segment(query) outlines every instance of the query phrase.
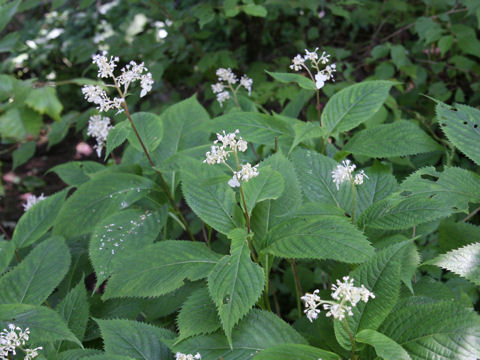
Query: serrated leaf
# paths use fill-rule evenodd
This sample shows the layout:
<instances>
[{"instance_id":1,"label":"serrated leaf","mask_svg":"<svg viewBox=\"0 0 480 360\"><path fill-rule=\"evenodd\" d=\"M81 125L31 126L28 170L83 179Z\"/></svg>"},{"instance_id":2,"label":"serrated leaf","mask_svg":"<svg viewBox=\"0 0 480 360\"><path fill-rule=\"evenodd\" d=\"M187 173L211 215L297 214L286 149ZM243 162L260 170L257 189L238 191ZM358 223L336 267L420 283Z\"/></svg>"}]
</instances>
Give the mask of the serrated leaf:
<instances>
[{"instance_id":1,"label":"serrated leaf","mask_svg":"<svg viewBox=\"0 0 480 360\"><path fill-rule=\"evenodd\" d=\"M296 146L305 141L316 138L325 137L326 133L324 129L320 127L318 123L314 123L310 122L307 123L302 121L297 121L293 127L294 133L294 138L292 144L290 148L289 153L290 154Z\"/></svg>"},{"instance_id":2,"label":"serrated leaf","mask_svg":"<svg viewBox=\"0 0 480 360\"><path fill-rule=\"evenodd\" d=\"M187 339L174 347L174 351L196 354L198 352L201 354L202 358L209 359L235 360L246 359L253 355L255 351L260 351L264 349L275 345L287 343L298 344L307 344L304 338L300 335L289 325L271 312L253 309L234 329L232 335L232 349L224 335L218 333L210 335L204 335Z\"/></svg>"},{"instance_id":3,"label":"serrated leaf","mask_svg":"<svg viewBox=\"0 0 480 360\"><path fill-rule=\"evenodd\" d=\"M362 343L366 343L373 346L378 356L379 356L385 360L411 360L411 358L407 352L397 343L393 340L386 336L374 330L366 329L361 331L356 335L355 340Z\"/></svg>"},{"instance_id":4,"label":"serrated leaf","mask_svg":"<svg viewBox=\"0 0 480 360\"><path fill-rule=\"evenodd\" d=\"M434 140L416 125L409 121L400 120L390 124L382 124L359 132L354 135L343 149L357 155L379 158L402 156L412 155L442 150L442 147L437 144Z\"/></svg>"},{"instance_id":5,"label":"serrated leaf","mask_svg":"<svg viewBox=\"0 0 480 360\"><path fill-rule=\"evenodd\" d=\"M464 154L478 165L480 165L480 155L478 151L478 144L480 141L480 111L474 108L464 105L457 104L453 107L450 107L443 103L437 101L436 110L437 117L442 130L450 142Z\"/></svg>"},{"instance_id":6,"label":"serrated leaf","mask_svg":"<svg viewBox=\"0 0 480 360\"><path fill-rule=\"evenodd\" d=\"M192 336L211 333L217 330L222 326L218 317L215 305L210 297L209 292L207 288L201 288L193 293L182 306L177 318L177 323L180 335L180 340L182 340Z\"/></svg>"},{"instance_id":7,"label":"serrated leaf","mask_svg":"<svg viewBox=\"0 0 480 360\"><path fill-rule=\"evenodd\" d=\"M344 132L352 129L369 119L372 115L376 113L387 99L390 89L395 84L390 81L377 80L375 81L365 81L361 83L355 84L343 89L331 97L327 103L322 114L322 125L329 134L335 134Z\"/></svg>"},{"instance_id":8,"label":"serrated leaf","mask_svg":"<svg viewBox=\"0 0 480 360\"><path fill-rule=\"evenodd\" d=\"M63 320L58 313L53 310L46 307L26 304L0 304L0 329L7 328L8 324L13 323L23 329L30 328L31 332L30 337L32 342L49 342L59 340L66 340L71 341L81 346L81 343L68 328Z\"/></svg>"},{"instance_id":9,"label":"serrated leaf","mask_svg":"<svg viewBox=\"0 0 480 360\"><path fill-rule=\"evenodd\" d=\"M308 345L298 344L280 344L268 348L262 351L253 357L254 360L318 360L319 358L323 360L341 360L340 356L334 353Z\"/></svg>"},{"instance_id":10,"label":"serrated leaf","mask_svg":"<svg viewBox=\"0 0 480 360\"><path fill-rule=\"evenodd\" d=\"M153 360L170 360L172 355L168 348L162 341L162 339L173 339L174 333L169 330L148 324L135 321L115 319L116 320L104 320L96 319L101 331L104 342L105 350L108 354L127 356L138 359Z\"/></svg>"},{"instance_id":11,"label":"serrated leaf","mask_svg":"<svg viewBox=\"0 0 480 360\"><path fill-rule=\"evenodd\" d=\"M207 277L210 272L217 263L221 256L209 250L204 244L185 241L166 240L127 254L118 261L113 261L114 272L108 284L104 297L106 299L117 297L148 297L166 294L182 286L185 278L194 281Z\"/></svg>"},{"instance_id":12,"label":"serrated leaf","mask_svg":"<svg viewBox=\"0 0 480 360\"><path fill-rule=\"evenodd\" d=\"M89 175L100 171L105 168L102 164L92 161L73 161L58 165L50 169L48 172L55 172L60 178L64 182L69 185L76 186L88 181L90 179Z\"/></svg>"},{"instance_id":13,"label":"serrated leaf","mask_svg":"<svg viewBox=\"0 0 480 360\"><path fill-rule=\"evenodd\" d=\"M54 236L44 241L33 249L23 261L13 269L0 278L0 303L18 303L39 305L45 301L64 277L68 270L70 265L70 252L62 237Z\"/></svg>"},{"instance_id":14,"label":"serrated leaf","mask_svg":"<svg viewBox=\"0 0 480 360\"><path fill-rule=\"evenodd\" d=\"M347 219L336 216L304 216L292 218L285 221L271 230L268 234L264 242L265 249L262 251L276 256L287 258L331 259L349 263L359 263L366 260L374 254L374 250L364 235L351 224Z\"/></svg>"},{"instance_id":15,"label":"serrated leaf","mask_svg":"<svg viewBox=\"0 0 480 360\"><path fill-rule=\"evenodd\" d=\"M384 322L379 331L392 339L402 346L409 353L413 360L422 360L440 358L449 359L468 360L480 357L480 317L473 310L467 309L452 301L430 302L424 303L412 301L399 304Z\"/></svg>"},{"instance_id":16,"label":"serrated leaf","mask_svg":"<svg viewBox=\"0 0 480 360\"><path fill-rule=\"evenodd\" d=\"M282 175L268 166L259 166L259 175L250 180L242 185L245 196L245 200L248 213L251 214L252 211L255 205L260 202L271 199L276 199L283 193L284 187L284 181Z\"/></svg>"},{"instance_id":17,"label":"serrated leaf","mask_svg":"<svg viewBox=\"0 0 480 360\"><path fill-rule=\"evenodd\" d=\"M82 340L86 330L89 317L89 304L87 298L87 293L83 278L76 287L72 289L62 301L57 305L56 310L64 320L73 333L78 339ZM57 348L60 348L60 343Z\"/></svg>"},{"instance_id":18,"label":"serrated leaf","mask_svg":"<svg viewBox=\"0 0 480 360\"><path fill-rule=\"evenodd\" d=\"M422 195L403 196L394 194L373 204L364 211L359 218L357 224L361 227L369 227L377 229L390 230L403 230L444 217L450 216L452 208L446 205L440 200Z\"/></svg>"},{"instance_id":19,"label":"serrated leaf","mask_svg":"<svg viewBox=\"0 0 480 360\"><path fill-rule=\"evenodd\" d=\"M128 120L124 120L113 127L108 133L106 141L106 147L105 158L107 158L110 153L115 149L121 145L126 141L129 131L128 125L129 126Z\"/></svg>"},{"instance_id":20,"label":"serrated leaf","mask_svg":"<svg viewBox=\"0 0 480 360\"><path fill-rule=\"evenodd\" d=\"M29 209L20 219L14 231L12 242L18 249L26 247L34 243L44 235L50 228L53 224L64 203L68 190L63 190L40 201Z\"/></svg>"},{"instance_id":21,"label":"serrated leaf","mask_svg":"<svg viewBox=\"0 0 480 360\"><path fill-rule=\"evenodd\" d=\"M477 285L480 285L480 243L477 242L435 257L435 258L424 263L424 265L435 265L453 272L471 281Z\"/></svg>"},{"instance_id":22,"label":"serrated leaf","mask_svg":"<svg viewBox=\"0 0 480 360\"><path fill-rule=\"evenodd\" d=\"M438 231L438 238L439 250L441 253L467 245L471 243L475 242L476 239L480 239L480 227L467 222L455 222L450 219L445 219L440 225Z\"/></svg>"},{"instance_id":23,"label":"serrated leaf","mask_svg":"<svg viewBox=\"0 0 480 360\"><path fill-rule=\"evenodd\" d=\"M380 251L371 258L357 267L349 276L355 280L355 286L363 285L375 295L375 299L370 299L367 303L363 302L359 302L356 306L352 308L353 316L346 317L350 331L354 338L360 330L367 329L376 330L394 307L399 296L399 292L401 283L401 276L400 272L405 248L411 241L404 242L392 245ZM340 344L346 349L350 349L351 343L343 322L335 321L334 326L336 337Z\"/></svg>"},{"instance_id":24,"label":"serrated leaf","mask_svg":"<svg viewBox=\"0 0 480 360\"><path fill-rule=\"evenodd\" d=\"M249 236L245 229L235 229L228 234L231 241L231 255L223 256L210 273L208 277L208 286L209 292L213 300L217 307L219 316L224 330L230 345L232 344L231 335L232 329L242 317L246 315L255 304L263 292L265 279L263 269L252 261L247 237Z\"/></svg>"},{"instance_id":25,"label":"serrated leaf","mask_svg":"<svg viewBox=\"0 0 480 360\"><path fill-rule=\"evenodd\" d=\"M96 176L98 177L79 186L77 190L64 204L56 220L53 230L55 234L60 234L66 237L71 237L89 233L93 231L93 227L102 219L111 213L125 208L137 200L145 196L145 192L153 188L155 183L146 178L131 174L115 173L114 176L109 172Z\"/></svg>"},{"instance_id":26,"label":"serrated leaf","mask_svg":"<svg viewBox=\"0 0 480 360\"><path fill-rule=\"evenodd\" d=\"M241 211L237 204L234 192L227 182L229 178L222 170L219 166L210 165L190 158L183 159L183 168L181 172L182 190L186 200L189 206L195 214L199 216L202 220L223 234L227 234L235 228L242 226Z\"/></svg>"},{"instance_id":27,"label":"serrated leaf","mask_svg":"<svg viewBox=\"0 0 480 360\"><path fill-rule=\"evenodd\" d=\"M71 349L73 350L69 350L59 353L57 357L57 360L78 360L93 356L93 355L97 355L102 354L102 351L97 349Z\"/></svg>"},{"instance_id":28,"label":"serrated leaf","mask_svg":"<svg viewBox=\"0 0 480 360\"><path fill-rule=\"evenodd\" d=\"M158 116L152 113L142 112L136 112L131 117L141 139L150 154L159 146L159 145L163 137L163 123L161 117ZM125 126L128 140L133 147L139 151L144 151L131 125L127 120L115 126Z\"/></svg>"},{"instance_id":29,"label":"serrated leaf","mask_svg":"<svg viewBox=\"0 0 480 360\"><path fill-rule=\"evenodd\" d=\"M103 354L98 354L86 357L87 358L83 358L80 360L86 360L84 359L91 360L135 360L135 358L130 357L121 355L105 354L107 353Z\"/></svg>"},{"instance_id":30,"label":"serrated leaf","mask_svg":"<svg viewBox=\"0 0 480 360\"><path fill-rule=\"evenodd\" d=\"M41 114L46 114L56 121L61 121L60 115L63 108L62 103L58 99L56 89L52 87L46 86L40 88L32 89L26 99L25 103L35 110Z\"/></svg>"},{"instance_id":31,"label":"serrated leaf","mask_svg":"<svg viewBox=\"0 0 480 360\"><path fill-rule=\"evenodd\" d=\"M112 267L111 263L113 259L120 259L131 251L142 248L153 243L157 236L161 228L162 222L160 212L145 211L137 209L128 209L123 211L112 214L104 219L96 225L92 234L89 247L89 256L97 277L97 288L111 275ZM166 208L162 209L166 212Z\"/></svg>"},{"instance_id":32,"label":"serrated leaf","mask_svg":"<svg viewBox=\"0 0 480 360\"><path fill-rule=\"evenodd\" d=\"M288 73L270 72L266 70L264 71L271 76L276 80L282 83L295 83L301 87L302 88L308 90L317 90L317 89L314 82L310 79L302 75L292 73Z\"/></svg>"}]
</instances>

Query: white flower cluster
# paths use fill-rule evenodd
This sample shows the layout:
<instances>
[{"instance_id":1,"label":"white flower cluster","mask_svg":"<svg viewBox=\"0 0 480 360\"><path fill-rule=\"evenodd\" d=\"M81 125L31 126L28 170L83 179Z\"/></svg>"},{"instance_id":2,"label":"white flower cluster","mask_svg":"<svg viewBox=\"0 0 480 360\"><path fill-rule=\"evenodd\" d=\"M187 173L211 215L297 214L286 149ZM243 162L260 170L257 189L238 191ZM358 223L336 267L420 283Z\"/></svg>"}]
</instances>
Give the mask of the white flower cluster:
<instances>
[{"instance_id":1,"label":"white flower cluster","mask_svg":"<svg viewBox=\"0 0 480 360\"><path fill-rule=\"evenodd\" d=\"M323 304L323 309L327 311L326 316L328 317L332 316L339 320L343 320L346 315L351 316L353 315L352 308L356 306L359 301L368 302L369 298L375 298L374 294L362 285L359 287L354 287L354 280L348 276L343 277L343 282L337 279L336 284L332 284L332 297L335 301L322 300L318 294L319 290L318 289L311 293L307 293L301 298L305 303L305 308L304 312L311 323L317 318L320 311L319 306Z\"/></svg>"},{"instance_id":2,"label":"white flower cluster","mask_svg":"<svg viewBox=\"0 0 480 360\"><path fill-rule=\"evenodd\" d=\"M363 170L362 170L353 177L353 173L356 167L357 166L347 159L340 164L331 172L333 181L336 185L338 191L340 184L346 181L353 181L354 185L359 185L363 184L363 179L365 176L368 180L368 177Z\"/></svg>"},{"instance_id":3,"label":"white flower cluster","mask_svg":"<svg viewBox=\"0 0 480 360\"><path fill-rule=\"evenodd\" d=\"M29 194L27 197L26 201L23 205L24 210L25 212L27 211L34 205L40 201L44 200L46 198L43 193L39 196L38 197L32 194Z\"/></svg>"},{"instance_id":4,"label":"white flower cluster","mask_svg":"<svg viewBox=\"0 0 480 360\"><path fill-rule=\"evenodd\" d=\"M290 66L291 69L295 71L299 71L303 68L306 69L309 74L314 81L317 89L321 89L325 84L326 81L330 80L334 81L333 77L333 73L336 72L336 64L334 63L327 65L330 60L330 55L323 51L320 57L317 52L319 48L317 48L311 52L305 49L305 56L298 54L292 59L292 63ZM310 69L306 64L306 61L310 61L310 66L316 73L314 77ZM326 65L324 69L320 70L320 65Z\"/></svg>"},{"instance_id":5,"label":"white flower cluster","mask_svg":"<svg viewBox=\"0 0 480 360\"><path fill-rule=\"evenodd\" d=\"M114 82L114 86L120 91L122 97L115 97L111 99L106 92L99 85L85 85L82 89L85 99L89 102L96 104L100 112L104 112L113 109L123 111L122 107L124 102L123 97L127 95L128 88L132 82L140 81L141 91L140 97L142 97L152 90L153 80L152 75L144 65L144 63L137 64L136 62L132 61L121 69L121 74L117 78L114 74L114 71L120 58L114 57L107 58L105 51L100 54L96 54L92 56L92 62L98 66L98 78L112 78ZM123 91L118 87L123 84Z\"/></svg>"},{"instance_id":6,"label":"white flower cluster","mask_svg":"<svg viewBox=\"0 0 480 360\"><path fill-rule=\"evenodd\" d=\"M9 354L16 355L17 348L21 349L25 354L24 360L30 360L38 356L38 350L42 350L42 347L38 347L33 349L23 349L23 347L29 339L30 330L27 327L24 332L20 327L16 326L13 324L8 324L8 330L4 328L0 335L0 360L9 360Z\"/></svg>"},{"instance_id":7,"label":"white flower cluster","mask_svg":"<svg viewBox=\"0 0 480 360\"><path fill-rule=\"evenodd\" d=\"M197 360L201 359L201 355L197 352L195 355L189 354L185 354L178 352L177 352L175 356L175 360Z\"/></svg>"},{"instance_id":8,"label":"white flower cluster","mask_svg":"<svg viewBox=\"0 0 480 360\"><path fill-rule=\"evenodd\" d=\"M229 99L230 99L231 95L229 89L235 97L239 88L243 86L248 92L249 96L251 95L251 91L253 80L244 75L241 77L239 85L235 88L232 86L238 82L238 79L231 69L220 68L215 72L218 77L218 81L216 84L212 84L211 86L213 93L217 95L217 100L222 107L224 102Z\"/></svg>"},{"instance_id":9,"label":"white flower cluster","mask_svg":"<svg viewBox=\"0 0 480 360\"><path fill-rule=\"evenodd\" d=\"M227 134L223 129L223 134L217 133L217 140L215 140L211 150L206 153L206 158L203 162L210 165L217 164L224 164L232 170L234 176L227 183L232 187L240 187L240 181L246 182L252 178L258 176L258 165L252 166L250 163L238 165L238 161L237 152L245 152L247 149L247 142L240 137L237 140L238 129L233 132ZM233 170L226 162L227 158L233 153L237 161L237 165L241 168L237 171ZM222 145L216 145L220 143Z\"/></svg>"},{"instance_id":10,"label":"white flower cluster","mask_svg":"<svg viewBox=\"0 0 480 360\"><path fill-rule=\"evenodd\" d=\"M106 117L103 117L99 115L94 115L90 117L87 130L87 135L95 137L97 143L94 147L96 150L98 157L100 157L103 148L106 142L108 134L112 127L110 124L110 118Z\"/></svg>"}]
</instances>

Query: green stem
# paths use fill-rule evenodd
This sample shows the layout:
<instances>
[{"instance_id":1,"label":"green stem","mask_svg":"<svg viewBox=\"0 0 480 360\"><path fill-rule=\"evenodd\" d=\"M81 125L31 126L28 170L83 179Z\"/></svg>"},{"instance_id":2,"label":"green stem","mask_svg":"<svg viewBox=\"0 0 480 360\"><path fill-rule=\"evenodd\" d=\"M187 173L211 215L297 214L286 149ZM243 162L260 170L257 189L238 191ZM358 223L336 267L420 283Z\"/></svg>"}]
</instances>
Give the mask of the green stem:
<instances>
[{"instance_id":1,"label":"green stem","mask_svg":"<svg viewBox=\"0 0 480 360\"><path fill-rule=\"evenodd\" d=\"M269 310L271 313L272 311L269 299L269 272L270 274L269 267L269 258L268 254L266 255L265 256L265 287L263 296L264 298L264 302L266 306L267 310Z\"/></svg>"},{"instance_id":2,"label":"green stem","mask_svg":"<svg viewBox=\"0 0 480 360\"><path fill-rule=\"evenodd\" d=\"M353 197L352 216L352 225L355 221L355 217L356 201L356 192L355 185L353 180L351 180L351 184Z\"/></svg>"},{"instance_id":3,"label":"green stem","mask_svg":"<svg viewBox=\"0 0 480 360\"><path fill-rule=\"evenodd\" d=\"M301 318L302 316L302 311L301 300L300 298L303 293L298 275L295 260L291 257L290 262L294 276L296 293L297 305L298 317Z\"/></svg>"},{"instance_id":4,"label":"green stem","mask_svg":"<svg viewBox=\"0 0 480 360\"><path fill-rule=\"evenodd\" d=\"M351 342L351 359L354 359L355 347L355 341L352 335L349 327L347 318L346 317L344 318L345 328L346 330Z\"/></svg>"}]
</instances>

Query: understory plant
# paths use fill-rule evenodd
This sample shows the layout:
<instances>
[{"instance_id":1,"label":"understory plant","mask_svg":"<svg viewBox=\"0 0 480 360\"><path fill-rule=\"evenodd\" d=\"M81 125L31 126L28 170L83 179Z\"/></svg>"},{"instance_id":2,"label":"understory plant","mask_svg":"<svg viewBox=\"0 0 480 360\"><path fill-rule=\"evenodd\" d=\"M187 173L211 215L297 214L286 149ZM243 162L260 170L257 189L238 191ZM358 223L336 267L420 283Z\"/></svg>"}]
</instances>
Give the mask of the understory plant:
<instances>
[{"instance_id":1,"label":"understory plant","mask_svg":"<svg viewBox=\"0 0 480 360\"><path fill-rule=\"evenodd\" d=\"M129 61L118 71L124 60L101 52L93 56L93 63L98 69L98 81L81 88L86 101L96 105L98 113L90 117L87 134L94 138L96 152L102 160L123 149L120 163L71 161L51 169L68 187L46 197L30 198L11 240L0 242L0 330L0 359L187 359L331 360L338 359L474 359L480 356L480 318L476 310L480 280L480 227L474 222L480 201L479 109L460 104L448 105L432 98L436 109L435 129L411 119L389 116L382 122L371 120L401 87L395 81L369 80L344 87L321 105L319 93L337 68L327 53L316 50L294 57L291 69L306 73L268 72L281 83L293 83L315 94L318 119L312 122L301 120L302 102L290 106L288 112L269 112L245 98L240 105L236 95L241 85L250 93L254 84L245 76L239 81L230 69L218 69L219 82L213 85L219 102L232 100L237 104L213 119L194 95L171 106L160 113L133 111L129 98L140 84L140 98L151 92L154 80L144 63Z\"/></svg>"}]
</instances>

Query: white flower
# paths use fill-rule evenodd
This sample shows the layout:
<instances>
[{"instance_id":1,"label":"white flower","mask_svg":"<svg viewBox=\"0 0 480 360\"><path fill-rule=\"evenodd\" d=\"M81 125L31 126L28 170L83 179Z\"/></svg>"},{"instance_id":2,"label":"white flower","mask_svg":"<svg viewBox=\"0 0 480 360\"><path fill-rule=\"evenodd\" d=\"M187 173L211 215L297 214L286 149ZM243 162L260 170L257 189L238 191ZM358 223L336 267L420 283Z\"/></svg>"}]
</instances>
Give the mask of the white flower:
<instances>
[{"instance_id":1,"label":"white flower","mask_svg":"<svg viewBox=\"0 0 480 360\"><path fill-rule=\"evenodd\" d=\"M231 68L226 69L224 68L219 68L218 70L217 68L216 74L221 81L225 81L229 84L235 84L238 80L234 73L232 72Z\"/></svg>"},{"instance_id":2,"label":"white flower","mask_svg":"<svg viewBox=\"0 0 480 360\"><path fill-rule=\"evenodd\" d=\"M320 57L320 62L325 65L326 64L330 61L329 58L330 58L330 54L328 54L324 51L323 51Z\"/></svg>"},{"instance_id":3,"label":"white flower","mask_svg":"<svg viewBox=\"0 0 480 360\"><path fill-rule=\"evenodd\" d=\"M289 67L295 71L297 71L301 70L302 66L304 66L305 60L303 56L299 54L297 54L292 60L292 65Z\"/></svg>"},{"instance_id":4,"label":"white flower","mask_svg":"<svg viewBox=\"0 0 480 360\"><path fill-rule=\"evenodd\" d=\"M236 138L236 134L240 133L238 129L237 128L234 132L226 134L225 130L223 130L223 135L219 133L215 134L217 135L217 140L214 141L214 145L220 142L222 143L222 148L226 148L229 147L233 150L235 147L237 143Z\"/></svg>"},{"instance_id":5,"label":"white flower","mask_svg":"<svg viewBox=\"0 0 480 360\"><path fill-rule=\"evenodd\" d=\"M224 90L224 86L223 84L219 82L220 83L212 84L211 87L214 94L220 93Z\"/></svg>"},{"instance_id":6,"label":"white flower","mask_svg":"<svg viewBox=\"0 0 480 360\"><path fill-rule=\"evenodd\" d=\"M368 180L368 177L362 169L358 174L355 175L354 182L355 185L359 185L363 184L363 177L366 177Z\"/></svg>"},{"instance_id":7,"label":"white flower","mask_svg":"<svg viewBox=\"0 0 480 360\"><path fill-rule=\"evenodd\" d=\"M258 168L258 164L252 167L250 163L246 163L248 164L241 165L241 169L242 170L235 172L236 177L240 180L247 182L252 178L255 177L259 175Z\"/></svg>"},{"instance_id":8,"label":"white flower","mask_svg":"<svg viewBox=\"0 0 480 360\"><path fill-rule=\"evenodd\" d=\"M249 79L246 75L243 75L240 81L240 84L248 91L249 97L251 94L251 89L253 81L250 77Z\"/></svg>"},{"instance_id":9,"label":"white flower","mask_svg":"<svg viewBox=\"0 0 480 360\"><path fill-rule=\"evenodd\" d=\"M212 146L210 151L206 153L206 158L203 162L208 164L210 165L224 163L229 154L230 153L221 147L217 146Z\"/></svg>"},{"instance_id":10,"label":"white flower","mask_svg":"<svg viewBox=\"0 0 480 360\"><path fill-rule=\"evenodd\" d=\"M9 324L8 329L4 329L0 334L0 359L5 360L10 359L10 355L16 355L16 348L20 348L27 355L23 358L26 360L30 360L38 356L38 350L42 350L42 347L38 347L33 349L24 349L20 347L24 346L29 339L30 330L27 327L24 332L20 327L16 326L13 324Z\"/></svg>"},{"instance_id":11,"label":"white flower","mask_svg":"<svg viewBox=\"0 0 480 360\"><path fill-rule=\"evenodd\" d=\"M140 80L142 90L140 96L141 97L145 96L147 93L151 91L153 83L154 83L151 72L146 74L144 76L143 74Z\"/></svg>"},{"instance_id":12,"label":"white flower","mask_svg":"<svg viewBox=\"0 0 480 360\"><path fill-rule=\"evenodd\" d=\"M87 135L95 137L97 144L93 147L96 149L98 157L100 157L103 148L106 142L108 134L112 127L110 124L110 118L106 117L103 117L99 115L94 115L90 117L87 130Z\"/></svg>"},{"instance_id":13,"label":"white flower","mask_svg":"<svg viewBox=\"0 0 480 360\"><path fill-rule=\"evenodd\" d=\"M178 352L177 352L175 356L175 360L199 360L201 359L201 355L197 352L195 355L189 354L185 354Z\"/></svg>"},{"instance_id":14,"label":"white flower","mask_svg":"<svg viewBox=\"0 0 480 360\"><path fill-rule=\"evenodd\" d=\"M38 356L38 350L42 350L44 348L40 347L36 347L38 348L31 349L27 349L25 350L26 354L24 358L24 360L30 360Z\"/></svg>"},{"instance_id":15,"label":"white flower","mask_svg":"<svg viewBox=\"0 0 480 360\"><path fill-rule=\"evenodd\" d=\"M321 304L321 300L320 296L318 296L319 291L318 289L311 293L306 293L305 295L301 297L301 300L305 302L305 308L304 312L306 315L309 321L312 322L317 318L320 311L320 310L316 308Z\"/></svg>"},{"instance_id":16,"label":"white flower","mask_svg":"<svg viewBox=\"0 0 480 360\"><path fill-rule=\"evenodd\" d=\"M230 99L230 93L228 91L224 91L222 92L217 94L217 100L222 108L223 105L223 102L229 99Z\"/></svg>"},{"instance_id":17,"label":"white flower","mask_svg":"<svg viewBox=\"0 0 480 360\"><path fill-rule=\"evenodd\" d=\"M331 295L333 299L342 301L342 302L346 301L350 302L352 306L356 306L357 303L361 300L367 303L369 297L374 298L376 296L362 285L359 287L354 287L354 280L348 276L343 277L343 282L336 280L337 284L332 284L332 290L334 291Z\"/></svg>"},{"instance_id":18,"label":"white flower","mask_svg":"<svg viewBox=\"0 0 480 360\"><path fill-rule=\"evenodd\" d=\"M240 137L238 141L237 142L236 146L237 150L241 152L245 152L247 150L247 146L248 146L247 142Z\"/></svg>"},{"instance_id":19,"label":"white flower","mask_svg":"<svg viewBox=\"0 0 480 360\"><path fill-rule=\"evenodd\" d=\"M312 52L311 52L306 49L305 50L306 55L304 57L305 60L309 60L313 62L315 62L318 58L318 53L317 55L318 48L314 48L316 49Z\"/></svg>"},{"instance_id":20,"label":"white flower","mask_svg":"<svg viewBox=\"0 0 480 360\"><path fill-rule=\"evenodd\" d=\"M108 60L106 56L106 51L105 51L100 54L96 54L92 56L92 62L96 64L98 67L98 76L99 78L103 78L114 77L113 72L116 66L117 66L116 62L118 62L120 58L111 56Z\"/></svg>"},{"instance_id":21,"label":"white flower","mask_svg":"<svg viewBox=\"0 0 480 360\"><path fill-rule=\"evenodd\" d=\"M237 174L235 173L232 178L228 181L228 185L232 187L240 187L240 185L241 185L239 181L238 182Z\"/></svg>"},{"instance_id":22,"label":"white flower","mask_svg":"<svg viewBox=\"0 0 480 360\"><path fill-rule=\"evenodd\" d=\"M347 160L342 161L342 164L337 165L337 167L331 172L333 181L336 185L338 191L339 189L339 185L346 181L350 181L352 178L352 172L355 170L356 166L355 164L350 165L351 161L347 159Z\"/></svg>"},{"instance_id":23,"label":"white flower","mask_svg":"<svg viewBox=\"0 0 480 360\"><path fill-rule=\"evenodd\" d=\"M328 80L328 77L321 72L320 72L315 75L315 84L317 89L321 89L325 84L325 81Z\"/></svg>"},{"instance_id":24,"label":"white flower","mask_svg":"<svg viewBox=\"0 0 480 360\"><path fill-rule=\"evenodd\" d=\"M26 201L27 202L23 204L24 211L28 211L32 206L41 201L45 199L47 199L46 198L43 193L40 196L36 197L35 195L31 194L28 195Z\"/></svg>"},{"instance_id":25,"label":"white flower","mask_svg":"<svg viewBox=\"0 0 480 360\"><path fill-rule=\"evenodd\" d=\"M349 316L353 316L353 313L350 306L339 304L323 304L324 310L327 310L326 316L328 317L332 316L337 319L341 321L345 318L345 314L346 312Z\"/></svg>"},{"instance_id":26,"label":"white flower","mask_svg":"<svg viewBox=\"0 0 480 360\"><path fill-rule=\"evenodd\" d=\"M332 65L327 65L323 71L325 75L326 72L327 80L328 80L332 79L330 80L334 81L333 76L333 72L336 72L336 64L330 64Z\"/></svg>"},{"instance_id":27,"label":"white flower","mask_svg":"<svg viewBox=\"0 0 480 360\"><path fill-rule=\"evenodd\" d=\"M112 100L109 98L105 91L101 89L98 85L86 85L82 87L82 92L84 95L86 100L97 105L97 109L101 112L108 111L115 108L122 112L123 99L119 98L115 98Z\"/></svg>"}]
</instances>

